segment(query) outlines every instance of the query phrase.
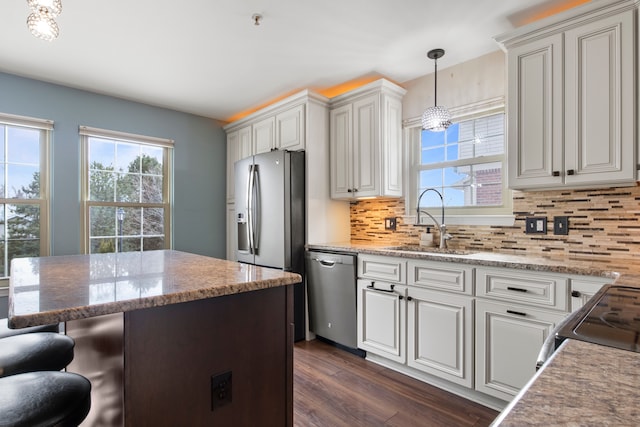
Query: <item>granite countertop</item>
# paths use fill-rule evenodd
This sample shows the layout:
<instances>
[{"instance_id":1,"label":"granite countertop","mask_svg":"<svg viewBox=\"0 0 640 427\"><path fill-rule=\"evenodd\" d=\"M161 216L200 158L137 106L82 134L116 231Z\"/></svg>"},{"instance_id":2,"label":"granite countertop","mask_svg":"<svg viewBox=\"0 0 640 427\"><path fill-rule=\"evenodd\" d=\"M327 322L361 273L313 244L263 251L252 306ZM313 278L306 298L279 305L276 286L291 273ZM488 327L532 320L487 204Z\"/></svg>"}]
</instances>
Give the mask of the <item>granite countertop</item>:
<instances>
[{"instance_id":1,"label":"granite countertop","mask_svg":"<svg viewBox=\"0 0 640 427\"><path fill-rule=\"evenodd\" d=\"M640 272L632 265L624 265L606 264L578 259L569 259L554 257L537 257L522 255L513 255L494 252L472 251L449 249L441 250L435 247L405 246L385 246L366 244L340 243L330 243L326 244L307 244L307 250L335 251L398 257L436 261L461 263L480 266L512 268L533 271L605 277L615 279L619 277L620 273L627 273Z\"/></svg>"},{"instance_id":2,"label":"granite countertop","mask_svg":"<svg viewBox=\"0 0 640 427\"><path fill-rule=\"evenodd\" d=\"M494 422L494 426L592 426L640 426L640 354L576 340L566 340L560 348Z\"/></svg>"},{"instance_id":3,"label":"granite countertop","mask_svg":"<svg viewBox=\"0 0 640 427\"><path fill-rule=\"evenodd\" d=\"M265 268L172 250L44 257L38 258L19 258L13 260L10 280L9 303L9 326L15 328L79 319L114 313L222 296L299 283L301 279L300 275L276 269Z\"/></svg>"}]
</instances>

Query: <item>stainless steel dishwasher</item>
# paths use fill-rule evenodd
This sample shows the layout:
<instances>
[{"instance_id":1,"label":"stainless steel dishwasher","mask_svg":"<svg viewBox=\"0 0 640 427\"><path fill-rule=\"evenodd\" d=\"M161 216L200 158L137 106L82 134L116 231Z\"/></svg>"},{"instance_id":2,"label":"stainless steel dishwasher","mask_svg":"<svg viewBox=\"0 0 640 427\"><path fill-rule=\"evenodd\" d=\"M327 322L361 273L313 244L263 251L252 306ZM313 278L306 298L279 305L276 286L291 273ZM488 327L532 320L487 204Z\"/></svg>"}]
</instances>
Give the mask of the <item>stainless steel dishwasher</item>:
<instances>
[{"instance_id":1,"label":"stainless steel dishwasher","mask_svg":"<svg viewBox=\"0 0 640 427\"><path fill-rule=\"evenodd\" d=\"M356 302L357 298L356 277L356 262L357 256L353 254L307 251L306 256L307 278L309 306L309 329L318 336L351 349L357 349L357 319Z\"/></svg>"}]
</instances>

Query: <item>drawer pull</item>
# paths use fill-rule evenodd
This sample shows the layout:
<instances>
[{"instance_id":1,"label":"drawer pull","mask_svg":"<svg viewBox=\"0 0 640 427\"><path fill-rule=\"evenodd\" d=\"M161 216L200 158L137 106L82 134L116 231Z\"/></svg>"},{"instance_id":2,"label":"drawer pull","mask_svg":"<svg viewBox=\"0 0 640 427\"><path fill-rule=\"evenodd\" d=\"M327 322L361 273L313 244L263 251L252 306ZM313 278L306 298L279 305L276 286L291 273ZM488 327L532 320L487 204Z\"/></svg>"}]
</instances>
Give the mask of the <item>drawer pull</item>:
<instances>
[{"instance_id":1,"label":"drawer pull","mask_svg":"<svg viewBox=\"0 0 640 427\"><path fill-rule=\"evenodd\" d=\"M553 171L552 174L554 177L558 177L560 176L560 172L558 171Z\"/></svg>"},{"instance_id":2,"label":"drawer pull","mask_svg":"<svg viewBox=\"0 0 640 427\"><path fill-rule=\"evenodd\" d=\"M507 308L507 313L516 315L521 316L527 316L527 314L523 312L516 311L508 309Z\"/></svg>"},{"instance_id":3,"label":"drawer pull","mask_svg":"<svg viewBox=\"0 0 640 427\"><path fill-rule=\"evenodd\" d=\"M572 298L573 297L576 297L577 298L582 296L580 292L575 290L574 289L571 293Z\"/></svg>"},{"instance_id":4,"label":"drawer pull","mask_svg":"<svg viewBox=\"0 0 640 427\"><path fill-rule=\"evenodd\" d=\"M391 284L389 290L385 289L380 289L375 287L375 282L371 282L371 284L367 286L367 288L372 290L377 291L389 293L394 293L394 286L396 285Z\"/></svg>"},{"instance_id":5,"label":"drawer pull","mask_svg":"<svg viewBox=\"0 0 640 427\"><path fill-rule=\"evenodd\" d=\"M529 291L527 289L514 287L509 286L508 285L507 290L521 292L525 293Z\"/></svg>"}]
</instances>

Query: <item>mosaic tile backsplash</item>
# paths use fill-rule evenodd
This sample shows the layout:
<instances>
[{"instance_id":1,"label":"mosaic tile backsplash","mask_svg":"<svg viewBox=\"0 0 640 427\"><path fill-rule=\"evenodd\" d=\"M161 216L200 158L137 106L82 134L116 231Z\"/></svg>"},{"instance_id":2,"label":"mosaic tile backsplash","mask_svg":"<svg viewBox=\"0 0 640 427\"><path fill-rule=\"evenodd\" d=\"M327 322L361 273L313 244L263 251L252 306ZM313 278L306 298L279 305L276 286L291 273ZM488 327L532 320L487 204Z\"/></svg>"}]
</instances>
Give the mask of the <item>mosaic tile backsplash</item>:
<instances>
[{"instance_id":1,"label":"mosaic tile backsplash","mask_svg":"<svg viewBox=\"0 0 640 427\"><path fill-rule=\"evenodd\" d=\"M513 208L515 219L514 226L448 226L448 230L454 237L448 241L448 247L456 249L490 251L509 254L523 254L537 256L551 256L618 264L627 260L631 262L640 259L640 186L591 190L564 190L533 192L513 191ZM383 199L352 202L350 208L352 243L370 243L390 245L419 244L419 232L424 232L425 228L413 226L414 217L406 218L409 223L405 223L405 212L404 199ZM525 218L530 216L547 217L547 234L525 234ZM554 216L569 216L569 235L553 235L553 220ZM384 222L385 217L397 217L397 231L385 231ZM438 242L438 234L435 230L434 241Z\"/></svg>"}]
</instances>

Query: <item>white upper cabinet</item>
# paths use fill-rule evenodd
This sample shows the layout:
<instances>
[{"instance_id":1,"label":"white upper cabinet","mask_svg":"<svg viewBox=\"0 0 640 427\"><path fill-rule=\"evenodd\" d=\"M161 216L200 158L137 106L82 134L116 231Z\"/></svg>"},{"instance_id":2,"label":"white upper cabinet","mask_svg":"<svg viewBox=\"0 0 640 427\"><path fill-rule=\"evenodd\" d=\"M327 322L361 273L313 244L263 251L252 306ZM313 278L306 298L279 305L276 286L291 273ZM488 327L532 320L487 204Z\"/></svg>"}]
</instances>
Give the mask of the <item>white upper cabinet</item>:
<instances>
[{"instance_id":1,"label":"white upper cabinet","mask_svg":"<svg viewBox=\"0 0 640 427\"><path fill-rule=\"evenodd\" d=\"M275 148L292 151L296 151L305 149L305 105L300 105L281 112L275 116L275 139L276 143Z\"/></svg>"},{"instance_id":2,"label":"white upper cabinet","mask_svg":"<svg viewBox=\"0 0 640 427\"><path fill-rule=\"evenodd\" d=\"M633 1L608 0L603 2L589 3L543 21L496 38L507 51L508 85L508 148L509 188L521 189L574 188L615 185L634 185L636 178L636 155L635 126L636 109L635 64L637 59L635 38L637 9Z\"/></svg>"},{"instance_id":3,"label":"white upper cabinet","mask_svg":"<svg viewBox=\"0 0 640 427\"><path fill-rule=\"evenodd\" d=\"M275 117L268 117L257 122L252 125L253 137L252 135L253 147L253 154L257 154L271 151L271 149L275 147Z\"/></svg>"},{"instance_id":4,"label":"white upper cabinet","mask_svg":"<svg viewBox=\"0 0 640 427\"><path fill-rule=\"evenodd\" d=\"M239 160L247 157L252 154L251 139L251 134L252 130L250 125L240 128L228 133L227 136L227 170L230 175L228 176L233 176L234 163ZM235 201L234 179L227 179L227 203L234 203Z\"/></svg>"},{"instance_id":5,"label":"white upper cabinet","mask_svg":"<svg viewBox=\"0 0 640 427\"><path fill-rule=\"evenodd\" d=\"M407 92L398 86L382 79L332 99L330 117L331 197L335 199L349 199L380 196L393 197L402 197L402 97Z\"/></svg>"}]
</instances>

